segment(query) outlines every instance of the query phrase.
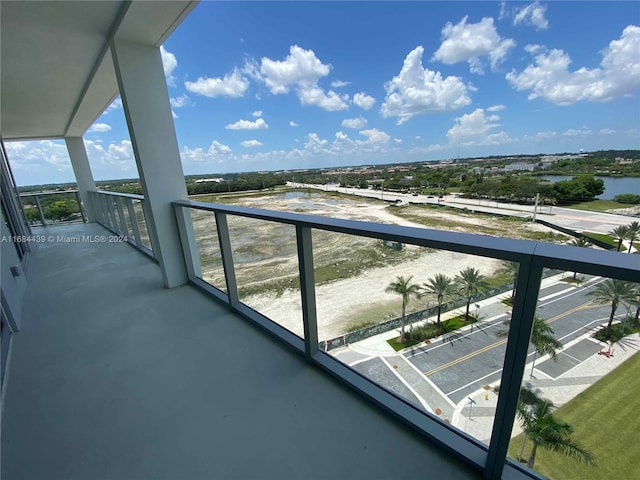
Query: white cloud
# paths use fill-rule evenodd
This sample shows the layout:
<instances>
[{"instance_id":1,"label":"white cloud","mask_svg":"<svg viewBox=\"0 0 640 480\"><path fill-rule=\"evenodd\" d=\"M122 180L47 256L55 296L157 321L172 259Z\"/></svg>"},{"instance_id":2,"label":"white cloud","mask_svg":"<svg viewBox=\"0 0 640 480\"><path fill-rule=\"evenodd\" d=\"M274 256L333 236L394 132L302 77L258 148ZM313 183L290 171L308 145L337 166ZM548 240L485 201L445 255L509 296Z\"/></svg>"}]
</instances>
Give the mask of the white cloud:
<instances>
[{"instance_id":1,"label":"white cloud","mask_svg":"<svg viewBox=\"0 0 640 480\"><path fill-rule=\"evenodd\" d=\"M292 45L288 56L282 61L273 60L265 57L261 59L260 72L261 78L273 94L286 94L293 86L302 106L316 106L328 111L336 111L348 109L349 95L340 95L330 89L327 93L317 84L318 80L328 75L332 67L330 64L323 64L316 56L313 50L306 50L296 45Z\"/></svg>"},{"instance_id":2,"label":"white cloud","mask_svg":"<svg viewBox=\"0 0 640 480\"><path fill-rule=\"evenodd\" d=\"M248 140L241 142L241 145L244 147L249 148L253 147L262 146L263 144L257 140L253 139L252 140Z\"/></svg>"},{"instance_id":3,"label":"white cloud","mask_svg":"<svg viewBox=\"0 0 640 480\"><path fill-rule=\"evenodd\" d=\"M506 1L502 1L500 4L499 20L501 20L505 19L508 15L508 11L506 5Z\"/></svg>"},{"instance_id":4,"label":"white cloud","mask_svg":"<svg viewBox=\"0 0 640 480\"><path fill-rule=\"evenodd\" d=\"M348 109L348 95L339 95L331 90L326 95L321 88L316 85L312 86L299 89L297 93L301 103L304 106L317 106L328 111L338 111Z\"/></svg>"},{"instance_id":5,"label":"white cloud","mask_svg":"<svg viewBox=\"0 0 640 480\"><path fill-rule=\"evenodd\" d=\"M606 129L602 129L598 132L602 135L612 135L616 133L616 131L612 129L608 128L604 128Z\"/></svg>"},{"instance_id":6,"label":"white cloud","mask_svg":"<svg viewBox=\"0 0 640 480\"><path fill-rule=\"evenodd\" d=\"M557 132L548 130L546 131L537 132L535 136L538 139L549 139L555 137L557 134Z\"/></svg>"},{"instance_id":7,"label":"white cloud","mask_svg":"<svg viewBox=\"0 0 640 480\"><path fill-rule=\"evenodd\" d=\"M323 64L316 56L313 50L306 50L296 45L290 46L290 54L282 61L277 61L264 57L261 61L260 72L264 78L266 84L270 89L272 94L278 94L287 93L291 85L308 86L315 85L320 78L327 76L332 68L330 64Z\"/></svg>"},{"instance_id":8,"label":"white cloud","mask_svg":"<svg viewBox=\"0 0 640 480\"><path fill-rule=\"evenodd\" d=\"M348 154L352 153L356 151L358 147L356 143L348 137L348 135L341 131L335 132L334 140L331 146L330 151L335 154Z\"/></svg>"},{"instance_id":9,"label":"white cloud","mask_svg":"<svg viewBox=\"0 0 640 480\"><path fill-rule=\"evenodd\" d=\"M487 108L487 111L490 112L496 112L504 110L506 108L504 105L498 104L500 105L494 105Z\"/></svg>"},{"instance_id":10,"label":"white cloud","mask_svg":"<svg viewBox=\"0 0 640 480\"><path fill-rule=\"evenodd\" d=\"M114 100L105 111L104 114L107 114L117 109L122 108L123 104L122 105L122 100L120 96L117 96Z\"/></svg>"},{"instance_id":11,"label":"white cloud","mask_svg":"<svg viewBox=\"0 0 640 480\"><path fill-rule=\"evenodd\" d=\"M336 81L332 81L330 85L331 85L332 88L340 88L348 85L352 83L351 82L338 80L334 80Z\"/></svg>"},{"instance_id":12,"label":"white cloud","mask_svg":"<svg viewBox=\"0 0 640 480\"><path fill-rule=\"evenodd\" d=\"M230 147L219 142L214 140L211 144L208 150L208 153L212 155L223 154L228 154L232 152L232 151Z\"/></svg>"},{"instance_id":13,"label":"white cloud","mask_svg":"<svg viewBox=\"0 0 640 480\"><path fill-rule=\"evenodd\" d=\"M268 124L261 118L259 118L254 121L247 120L241 119L234 123L225 126L226 129L237 130L248 130L269 129Z\"/></svg>"},{"instance_id":14,"label":"white cloud","mask_svg":"<svg viewBox=\"0 0 640 480\"><path fill-rule=\"evenodd\" d=\"M167 84L170 86L174 87L176 79L172 74L178 64L177 60L175 55L165 50L164 46L161 46L160 49L162 62Z\"/></svg>"},{"instance_id":15,"label":"white cloud","mask_svg":"<svg viewBox=\"0 0 640 480\"><path fill-rule=\"evenodd\" d=\"M363 92L358 92L353 97L353 103L357 106L365 110L371 109L375 103L376 99L373 97L368 95Z\"/></svg>"},{"instance_id":16,"label":"white cloud","mask_svg":"<svg viewBox=\"0 0 640 480\"><path fill-rule=\"evenodd\" d=\"M483 74L483 68L481 57L488 56L492 71L503 60L510 49L515 46L515 41L511 39L503 39L498 35L493 22L493 18L485 17L478 24L467 23L468 16L465 16L458 24L454 25L449 22L442 28L442 43L433 56L433 60L437 60L447 64L453 64L464 61L468 62L472 73Z\"/></svg>"},{"instance_id":17,"label":"white cloud","mask_svg":"<svg viewBox=\"0 0 640 480\"><path fill-rule=\"evenodd\" d=\"M361 130L359 133L367 138L369 143L375 144L380 143L386 143L390 140L390 136L384 132L374 128L374 129Z\"/></svg>"},{"instance_id":18,"label":"white cloud","mask_svg":"<svg viewBox=\"0 0 640 480\"><path fill-rule=\"evenodd\" d=\"M537 0L535 2L526 6L516 10L512 25L518 25L520 24L533 26L537 29L547 29L549 25L548 21L545 17L546 9L547 9L546 5L541 5Z\"/></svg>"},{"instance_id":19,"label":"white cloud","mask_svg":"<svg viewBox=\"0 0 640 480\"><path fill-rule=\"evenodd\" d=\"M40 140L42 141L10 142L5 142L6 153L13 169L18 170L29 170L48 165L52 166L58 171L62 172L71 169L71 164L66 147L63 142L48 140Z\"/></svg>"},{"instance_id":20,"label":"white cloud","mask_svg":"<svg viewBox=\"0 0 640 480\"><path fill-rule=\"evenodd\" d=\"M497 115L486 115L482 108L478 108L472 113L462 115L455 120L455 125L447 132L447 136L451 144L474 145L494 145L506 143L512 140L509 137L504 131L496 133L489 133L500 126L498 122L501 118Z\"/></svg>"},{"instance_id":21,"label":"white cloud","mask_svg":"<svg viewBox=\"0 0 640 480\"><path fill-rule=\"evenodd\" d=\"M366 119L360 116L361 117L344 119L341 125L346 128L356 129L360 129L362 128L366 125L367 121Z\"/></svg>"},{"instance_id":22,"label":"white cloud","mask_svg":"<svg viewBox=\"0 0 640 480\"><path fill-rule=\"evenodd\" d=\"M293 127L297 127L299 126L296 122L292 121L290 121L289 124L289 126Z\"/></svg>"},{"instance_id":23,"label":"white cloud","mask_svg":"<svg viewBox=\"0 0 640 480\"><path fill-rule=\"evenodd\" d=\"M563 50L554 49L549 52L538 46L531 46L530 52L539 52L535 59L535 65L529 65L520 73L513 70L505 76L515 90L529 90L528 99L534 99L539 97L558 105L567 105L580 101L607 101L630 94L640 89L640 31L640 27L631 25L625 28L619 40L613 40L603 52L603 58L599 68L590 69L583 67L571 72L569 71L570 57Z\"/></svg>"},{"instance_id":24,"label":"white cloud","mask_svg":"<svg viewBox=\"0 0 640 480\"><path fill-rule=\"evenodd\" d=\"M234 158L230 147L214 140L212 142L207 150L200 148L191 148L185 145L180 153L181 159L183 163L222 163L228 160L233 160Z\"/></svg>"},{"instance_id":25,"label":"white cloud","mask_svg":"<svg viewBox=\"0 0 640 480\"><path fill-rule=\"evenodd\" d=\"M262 117L263 115L263 111L261 110L257 110L252 113L252 116L257 117Z\"/></svg>"},{"instance_id":26,"label":"white cloud","mask_svg":"<svg viewBox=\"0 0 640 480\"><path fill-rule=\"evenodd\" d=\"M234 67L234 70L223 78L216 78L200 77L194 82L185 82L185 87L188 91L205 96L210 97L226 96L235 98L242 97L249 87L249 81L241 75L238 69Z\"/></svg>"},{"instance_id":27,"label":"white cloud","mask_svg":"<svg viewBox=\"0 0 640 480\"><path fill-rule=\"evenodd\" d=\"M94 123L88 130L89 133L100 132L98 133L106 132L110 131L112 128L109 124L103 123Z\"/></svg>"},{"instance_id":28,"label":"white cloud","mask_svg":"<svg viewBox=\"0 0 640 480\"><path fill-rule=\"evenodd\" d=\"M394 142L399 144L403 142L402 139L396 138L392 139L394 140Z\"/></svg>"},{"instance_id":29,"label":"white cloud","mask_svg":"<svg viewBox=\"0 0 640 480\"><path fill-rule=\"evenodd\" d=\"M174 120L180 117L174 112L176 111L172 110L171 109L172 117Z\"/></svg>"},{"instance_id":30,"label":"white cloud","mask_svg":"<svg viewBox=\"0 0 640 480\"><path fill-rule=\"evenodd\" d=\"M569 129L564 132L563 135L566 136L574 137L579 136L586 136L591 134L592 132L593 131L585 128L581 128L583 129Z\"/></svg>"},{"instance_id":31,"label":"white cloud","mask_svg":"<svg viewBox=\"0 0 640 480\"><path fill-rule=\"evenodd\" d=\"M471 103L466 87L459 77L450 76L443 79L441 73L422 68L423 47L419 46L407 55L400 73L390 81L385 84L386 96L380 112L383 117L398 117L397 124L402 124L414 116L431 112L439 112L452 110L463 107Z\"/></svg>"},{"instance_id":32,"label":"white cloud","mask_svg":"<svg viewBox=\"0 0 640 480\"><path fill-rule=\"evenodd\" d=\"M191 105L191 102L189 97L185 94L184 94L177 97L170 98L170 103L171 107L176 108L181 108L185 106Z\"/></svg>"},{"instance_id":33,"label":"white cloud","mask_svg":"<svg viewBox=\"0 0 640 480\"><path fill-rule=\"evenodd\" d=\"M321 140L316 133L309 133L307 136L307 141L305 144L305 150L312 154L319 154L324 152L324 148L328 141L326 140Z\"/></svg>"}]
</instances>

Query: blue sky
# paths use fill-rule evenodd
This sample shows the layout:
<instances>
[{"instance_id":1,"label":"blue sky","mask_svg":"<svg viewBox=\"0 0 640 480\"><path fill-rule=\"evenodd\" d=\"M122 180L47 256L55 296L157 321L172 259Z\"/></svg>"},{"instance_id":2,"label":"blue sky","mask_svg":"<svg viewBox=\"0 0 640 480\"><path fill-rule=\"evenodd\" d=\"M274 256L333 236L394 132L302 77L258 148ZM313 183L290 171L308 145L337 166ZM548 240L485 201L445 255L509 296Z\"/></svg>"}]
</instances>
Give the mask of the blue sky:
<instances>
[{"instance_id":1,"label":"blue sky","mask_svg":"<svg viewBox=\"0 0 640 480\"><path fill-rule=\"evenodd\" d=\"M295 3L205 2L200 3L162 47L163 60L185 174L270 170L431 160L460 157L587 150L640 148L640 10L636 2L352 2ZM84 136L95 179L138 177L122 108L117 100ZM7 143L8 153L19 185L74 181L63 141Z\"/></svg>"}]
</instances>

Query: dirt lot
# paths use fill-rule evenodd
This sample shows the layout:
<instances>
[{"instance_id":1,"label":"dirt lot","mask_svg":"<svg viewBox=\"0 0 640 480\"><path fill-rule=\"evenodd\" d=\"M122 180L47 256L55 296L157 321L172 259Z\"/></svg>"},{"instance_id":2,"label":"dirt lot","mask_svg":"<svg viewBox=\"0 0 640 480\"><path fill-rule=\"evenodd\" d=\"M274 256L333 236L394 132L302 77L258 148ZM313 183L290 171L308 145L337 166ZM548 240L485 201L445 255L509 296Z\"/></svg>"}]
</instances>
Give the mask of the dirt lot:
<instances>
[{"instance_id":1,"label":"dirt lot","mask_svg":"<svg viewBox=\"0 0 640 480\"><path fill-rule=\"evenodd\" d=\"M384 245L378 240L314 230L313 235L319 336L321 340L335 337L362 322L381 321L398 314L401 304L399 295L385 292L386 286L399 275L413 276L413 282L422 283L438 272L454 277L462 269L471 266L490 276L501 264L496 260L406 245L399 251ZM229 216L228 221L241 300L300 336L303 332L298 281L298 267L294 226ZM392 207L384 202L335 194L291 192L284 194L265 194L225 197L224 202L243 206L418 227L434 228L540 240L551 240L561 238L541 225L417 206ZM199 247L204 279L224 290L224 280L213 215L206 212L191 211ZM410 310L422 309L427 299L411 304ZM217 198L201 198L197 200L220 202Z\"/></svg>"}]
</instances>

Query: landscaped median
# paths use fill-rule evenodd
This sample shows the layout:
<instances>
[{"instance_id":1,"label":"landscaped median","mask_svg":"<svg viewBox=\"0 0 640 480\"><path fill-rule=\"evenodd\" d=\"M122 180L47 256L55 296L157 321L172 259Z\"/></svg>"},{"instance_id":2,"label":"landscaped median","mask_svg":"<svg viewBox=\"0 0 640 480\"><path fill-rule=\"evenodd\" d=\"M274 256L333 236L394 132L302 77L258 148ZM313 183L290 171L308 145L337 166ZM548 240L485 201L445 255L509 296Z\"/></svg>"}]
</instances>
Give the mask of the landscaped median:
<instances>
[{"instance_id":1,"label":"landscaped median","mask_svg":"<svg viewBox=\"0 0 640 480\"><path fill-rule=\"evenodd\" d=\"M464 315L460 315L450 319L441 321L441 324L431 323L426 323L410 330L410 334L408 340L403 343L399 343L399 338L388 339L387 342L396 352L406 348L413 346L422 342L430 343L431 339L445 335L469 325L472 325L478 321L473 315L469 315L469 321L465 320Z\"/></svg>"}]
</instances>

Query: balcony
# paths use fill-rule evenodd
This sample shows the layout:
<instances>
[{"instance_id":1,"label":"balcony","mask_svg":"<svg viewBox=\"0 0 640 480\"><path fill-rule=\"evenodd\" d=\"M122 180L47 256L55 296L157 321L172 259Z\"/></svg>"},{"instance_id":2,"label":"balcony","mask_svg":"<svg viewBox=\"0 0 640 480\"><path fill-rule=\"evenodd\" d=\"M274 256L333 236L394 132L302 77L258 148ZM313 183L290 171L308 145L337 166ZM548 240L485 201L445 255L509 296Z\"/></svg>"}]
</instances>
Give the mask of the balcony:
<instances>
[{"instance_id":1,"label":"balcony","mask_svg":"<svg viewBox=\"0 0 640 480\"><path fill-rule=\"evenodd\" d=\"M153 479L170 478L323 478L334 475L356 478L394 478L399 471L428 472L439 478L479 478L479 474L353 392L225 307L190 286L164 289L159 267L153 260L124 243L62 242L66 239L111 235L96 223L40 228L33 233L55 238L40 245L29 261L30 282L25 300L23 332L13 338L2 422L2 478L96 479L101 478Z\"/></svg>"}]
</instances>

